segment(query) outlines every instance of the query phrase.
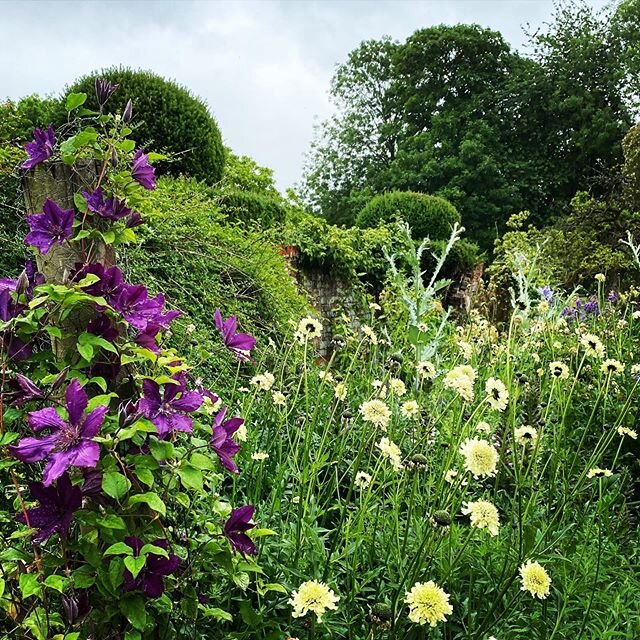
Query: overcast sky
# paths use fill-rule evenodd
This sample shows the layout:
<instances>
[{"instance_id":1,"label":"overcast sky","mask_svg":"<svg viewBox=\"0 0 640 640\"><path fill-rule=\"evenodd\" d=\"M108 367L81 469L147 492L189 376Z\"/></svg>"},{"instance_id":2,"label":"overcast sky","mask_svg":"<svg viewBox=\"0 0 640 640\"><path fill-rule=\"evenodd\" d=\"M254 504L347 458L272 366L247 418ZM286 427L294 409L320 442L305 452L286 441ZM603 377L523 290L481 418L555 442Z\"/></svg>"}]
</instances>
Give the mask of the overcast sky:
<instances>
[{"instance_id":1,"label":"overcast sky","mask_svg":"<svg viewBox=\"0 0 640 640\"><path fill-rule=\"evenodd\" d=\"M509 43L521 49L527 40L521 26L539 27L551 16L553 0L329 0L179 1L129 0L92 1L52 0L34 3L27 0L0 0L0 97L16 98L33 93L58 93L74 79L93 70L119 64L148 69L182 83L207 101L221 128L225 143L238 153L245 154L274 169L279 187L283 189L298 182L315 123L331 114L328 90L334 67L363 40L389 35L402 40L419 28L443 23L474 22L500 31ZM604 7L605 0L588 0L593 6Z\"/></svg>"}]
</instances>

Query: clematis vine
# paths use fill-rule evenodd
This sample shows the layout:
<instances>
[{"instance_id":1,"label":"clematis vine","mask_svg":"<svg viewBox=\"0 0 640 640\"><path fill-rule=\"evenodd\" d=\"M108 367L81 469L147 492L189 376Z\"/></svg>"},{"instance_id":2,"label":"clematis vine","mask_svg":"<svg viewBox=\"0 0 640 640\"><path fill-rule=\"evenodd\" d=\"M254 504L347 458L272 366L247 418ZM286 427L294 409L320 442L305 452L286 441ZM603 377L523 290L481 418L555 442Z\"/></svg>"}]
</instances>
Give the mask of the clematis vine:
<instances>
[{"instance_id":1,"label":"clematis vine","mask_svg":"<svg viewBox=\"0 0 640 640\"><path fill-rule=\"evenodd\" d=\"M255 347L256 341L254 337L244 333L237 332L237 318L233 315L223 321L220 310L216 309L214 316L215 326L220 332L223 341L226 347L240 360L245 361L250 360L250 351Z\"/></svg>"},{"instance_id":2,"label":"clematis vine","mask_svg":"<svg viewBox=\"0 0 640 640\"><path fill-rule=\"evenodd\" d=\"M27 222L32 230L25 236L25 243L34 246L43 254L47 254L54 244L61 244L71 237L74 217L74 213L73 209L66 210L62 209L51 199L47 199L44 204L42 213L27 216Z\"/></svg>"},{"instance_id":3,"label":"clematis vine","mask_svg":"<svg viewBox=\"0 0 640 640\"><path fill-rule=\"evenodd\" d=\"M257 554L257 548L246 532L256 526L252 519L255 512L255 506L250 505L246 505L233 510L223 529L224 534L233 548L244 555L248 554L253 555Z\"/></svg>"},{"instance_id":4,"label":"clematis vine","mask_svg":"<svg viewBox=\"0 0 640 640\"><path fill-rule=\"evenodd\" d=\"M112 196L105 200L104 194L100 186L91 193L83 192L82 194L87 203L88 210L103 218L113 221L119 220L132 214L132 210L116 197Z\"/></svg>"},{"instance_id":5,"label":"clematis vine","mask_svg":"<svg viewBox=\"0 0 640 640\"><path fill-rule=\"evenodd\" d=\"M38 529L38 533L34 536L34 542L42 542L48 539L55 533L59 533L62 538L66 538L75 511L82 506L82 492L80 488L73 486L67 473L63 473L59 478L55 486L47 486L41 483L30 483L29 488L32 497L39 501L39 506L28 509L25 514L21 513L17 515L17 520L28 525L32 528Z\"/></svg>"},{"instance_id":6,"label":"clematis vine","mask_svg":"<svg viewBox=\"0 0 640 640\"><path fill-rule=\"evenodd\" d=\"M123 591L127 592L141 589L146 597L151 598L160 597L164 592L164 577L176 572L180 564L180 559L177 555L170 553L166 558L159 554L149 553L146 557L146 563L138 575L134 578L132 573L128 569L124 569L124 575ZM129 536L123 541L133 549L135 557L139 557L140 552L144 545L143 541L137 537ZM167 550L168 546L167 539L156 539L151 545Z\"/></svg>"},{"instance_id":7,"label":"clematis vine","mask_svg":"<svg viewBox=\"0 0 640 640\"><path fill-rule=\"evenodd\" d=\"M50 433L41 438L29 437L23 438L17 445L8 447L11 455L24 462L33 463L47 460L43 476L43 483L47 488L71 466L92 468L96 466L100 456L100 446L93 439L98 433L108 411L108 407L100 406L85 415L89 397L76 379L68 385L66 392L66 408L68 417L65 421L54 408L50 407L28 413L28 423L36 434L47 429Z\"/></svg>"},{"instance_id":8,"label":"clematis vine","mask_svg":"<svg viewBox=\"0 0 640 640\"><path fill-rule=\"evenodd\" d=\"M156 184L155 169L149 162L149 156L141 149L136 152L133 160L133 164L131 172L132 178L147 190L155 190Z\"/></svg>"},{"instance_id":9,"label":"clematis vine","mask_svg":"<svg viewBox=\"0 0 640 640\"><path fill-rule=\"evenodd\" d=\"M111 96L117 89L119 85L110 83L109 81L102 78L96 78L95 83L95 89L98 102L101 108L104 106Z\"/></svg>"},{"instance_id":10,"label":"clematis vine","mask_svg":"<svg viewBox=\"0 0 640 640\"><path fill-rule=\"evenodd\" d=\"M196 411L201 405L203 401L202 395L194 391L187 391L184 380L178 380L172 384L165 384L162 394L158 383L150 379L144 379L143 384L143 395L138 404L141 414L152 422L156 428L161 439L169 438L174 432L192 432L193 420L187 414Z\"/></svg>"},{"instance_id":11,"label":"clematis vine","mask_svg":"<svg viewBox=\"0 0 640 640\"><path fill-rule=\"evenodd\" d=\"M140 331L145 331L148 323L155 323L166 329L172 320L181 315L180 311L175 310L163 312L165 298L163 294L159 294L153 298L149 298L147 289L142 285L123 284L120 288L118 293L111 301L112 306L135 328Z\"/></svg>"},{"instance_id":12,"label":"clematis vine","mask_svg":"<svg viewBox=\"0 0 640 640\"><path fill-rule=\"evenodd\" d=\"M210 446L218 456L222 465L228 470L233 473L239 473L239 469L233 458L239 451L241 447L231 436L244 424L243 418L235 417L224 420L228 409L225 407L218 412L214 418L214 423L212 428L213 436L210 442Z\"/></svg>"},{"instance_id":13,"label":"clematis vine","mask_svg":"<svg viewBox=\"0 0 640 640\"><path fill-rule=\"evenodd\" d=\"M51 157L53 153L53 149L55 142L55 135L53 127L49 126L46 132L37 127L33 132L34 141L26 144L25 149L27 153L30 157L21 164L21 169L30 169Z\"/></svg>"}]
</instances>

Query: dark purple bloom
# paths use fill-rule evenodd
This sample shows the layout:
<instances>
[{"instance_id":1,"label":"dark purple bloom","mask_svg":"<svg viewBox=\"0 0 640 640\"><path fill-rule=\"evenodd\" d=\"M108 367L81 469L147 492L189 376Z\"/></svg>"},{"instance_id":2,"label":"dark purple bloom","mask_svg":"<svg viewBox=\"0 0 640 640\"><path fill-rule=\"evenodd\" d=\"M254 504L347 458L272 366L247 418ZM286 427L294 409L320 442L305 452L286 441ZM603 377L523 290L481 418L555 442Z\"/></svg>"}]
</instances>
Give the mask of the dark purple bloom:
<instances>
[{"instance_id":1,"label":"dark purple bloom","mask_svg":"<svg viewBox=\"0 0 640 640\"><path fill-rule=\"evenodd\" d=\"M126 228L134 228L141 225L143 221L139 213L134 211L126 220Z\"/></svg>"},{"instance_id":2,"label":"dark purple bloom","mask_svg":"<svg viewBox=\"0 0 640 640\"><path fill-rule=\"evenodd\" d=\"M93 469L83 471L84 481L81 488L82 494L84 498L88 498L100 506L106 507L114 505L116 501L105 494L102 489L103 472Z\"/></svg>"},{"instance_id":3,"label":"dark purple bloom","mask_svg":"<svg viewBox=\"0 0 640 640\"><path fill-rule=\"evenodd\" d=\"M113 84L106 80L101 78L96 78L95 83L95 88L96 94L100 107L104 106L104 105L115 91L116 91L119 85Z\"/></svg>"},{"instance_id":4,"label":"dark purple bloom","mask_svg":"<svg viewBox=\"0 0 640 640\"><path fill-rule=\"evenodd\" d=\"M71 236L74 217L74 213L73 209L65 210L61 209L53 200L47 199L43 207L43 213L30 215L27 216L27 221L31 229L25 238L25 243L29 244L38 248L42 254L46 254L55 243L61 244Z\"/></svg>"},{"instance_id":5,"label":"dark purple bloom","mask_svg":"<svg viewBox=\"0 0 640 640\"><path fill-rule=\"evenodd\" d=\"M163 312L165 301L164 294L159 294L153 298L149 298L147 289L142 285L136 285L124 284L120 289L118 294L112 301L112 306L135 328L139 331L144 331L150 321L166 329L172 320L182 314L178 311Z\"/></svg>"},{"instance_id":6,"label":"dark purple bloom","mask_svg":"<svg viewBox=\"0 0 640 640\"><path fill-rule=\"evenodd\" d=\"M40 506L28 509L25 516L24 512L17 516L18 521L22 522L31 527L39 530L33 540L39 543L47 539L57 532L62 538L66 538L75 511L81 507L82 501L82 493L80 488L72 485L68 474L64 473L59 478L55 486L47 486L41 483L31 483L29 487L31 495L38 500Z\"/></svg>"},{"instance_id":7,"label":"dark purple bloom","mask_svg":"<svg viewBox=\"0 0 640 640\"><path fill-rule=\"evenodd\" d=\"M55 141L55 136L53 127L49 126L46 132L39 128L37 128L33 131L34 141L26 144L25 149L30 157L21 166L22 169L30 169L49 158L52 154Z\"/></svg>"},{"instance_id":8,"label":"dark purple bloom","mask_svg":"<svg viewBox=\"0 0 640 640\"><path fill-rule=\"evenodd\" d=\"M98 188L91 193L85 192L82 194L86 201L89 210L103 218L108 219L112 221L116 221L132 214L132 210L126 207L124 203L113 196L105 200L102 188Z\"/></svg>"},{"instance_id":9,"label":"dark purple bloom","mask_svg":"<svg viewBox=\"0 0 640 640\"><path fill-rule=\"evenodd\" d=\"M130 121L132 117L132 111L133 107L131 98L129 99L126 104L125 108L122 114L122 120L125 124L129 122L131 122Z\"/></svg>"},{"instance_id":10,"label":"dark purple bloom","mask_svg":"<svg viewBox=\"0 0 640 640\"><path fill-rule=\"evenodd\" d=\"M62 594L61 597L63 607L68 623L73 625L86 616L89 612L91 608L89 600L88 590L84 589L77 594L66 595L68 594Z\"/></svg>"},{"instance_id":11,"label":"dark purple bloom","mask_svg":"<svg viewBox=\"0 0 640 640\"><path fill-rule=\"evenodd\" d=\"M10 291L15 291L17 288L18 282L16 279L2 278L0 281L0 292L6 289Z\"/></svg>"},{"instance_id":12,"label":"dark purple bloom","mask_svg":"<svg viewBox=\"0 0 640 640\"><path fill-rule=\"evenodd\" d=\"M250 359L250 351L254 348L256 341L254 337L244 333L237 333L237 318L231 315L227 320L223 320L219 309L216 309L214 316L215 326L220 332L224 343L230 351L235 354L238 359L245 361Z\"/></svg>"},{"instance_id":13,"label":"dark purple bloom","mask_svg":"<svg viewBox=\"0 0 640 640\"><path fill-rule=\"evenodd\" d=\"M146 557L146 563L138 575L134 578L132 573L128 569L124 569L124 576L123 590L127 592L141 589L147 598L158 598L164 593L164 577L176 572L181 562L177 555L169 553L167 558L150 552ZM143 541L135 537L126 537L124 542L133 549L135 558L139 556L141 550L144 545ZM167 539L157 539L150 544L167 550L168 546Z\"/></svg>"},{"instance_id":14,"label":"dark purple bloom","mask_svg":"<svg viewBox=\"0 0 640 640\"><path fill-rule=\"evenodd\" d=\"M585 315L599 315L599 307L597 299L593 299L588 301L584 304L583 309Z\"/></svg>"},{"instance_id":15,"label":"dark purple bloom","mask_svg":"<svg viewBox=\"0 0 640 640\"><path fill-rule=\"evenodd\" d=\"M218 412L214 419L214 423L212 428L213 434L210 445L218 456L222 465L228 470L233 473L239 473L239 470L233 458L241 448L240 444L233 440L232 436L240 427L244 422L243 418L235 417L225 420L227 409L226 407Z\"/></svg>"},{"instance_id":16,"label":"dark purple bloom","mask_svg":"<svg viewBox=\"0 0 640 640\"><path fill-rule=\"evenodd\" d=\"M187 391L183 381L179 381L175 384L165 384L163 393L161 396L160 387L155 381L146 378L143 382L143 397L139 402L140 412L154 424L161 439L165 439L176 431L191 432L193 423L192 419L185 414L198 410L204 400L201 395L194 391Z\"/></svg>"},{"instance_id":17,"label":"dark purple bloom","mask_svg":"<svg viewBox=\"0 0 640 640\"><path fill-rule=\"evenodd\" d=\"M153 190L156 188L155 168L149 164L149 156L141 149L136 152L134 158L131 173L133 179L146 189Z\"/></svg>"},{"instance_id":18,"label":"dark purple bloom","mask_svg":"<svg viewBox=\"0 0 640 640\"><path fill-rule=\"evenodd\" d=\"M110 319L106 315L102 314L90 321L87 325L87 332L103 338L109 342L113 343L119 336L119 332Z\"/></svg>"},{"instance_id":19,"label":"dark purple bloom","mask_svg":"<svg viewBox=\"0 0 640 640\"><path fill-rule=\"evenodd\" d=\"M50 407L29 413L28 423L36 434L47 429L51 432L42 438L27 437L22 439L17 445L9 447L10 453L23 462L32 463L48 460L43 476L43 484L48 487L71 466L94 468L99 460L100 447L93 439L98 433L108 410L107 406L100 406L84 416L88 403L88 396L76 378L68 386L66 392L66 406L68 417L65 421L57 412L55 408Z\"/></svg>"},{"instance_id":20,"label":"dark purple bloom","mask_svg":"<svg viewBox=\"0 0 640 640\"><path fill-rule=\"evenodd\" d=\"M116 266L105 268L101 263L96 263L80 267L75 276L75 280L80 281L88 275L96 275L100 280L84 288L85 293L98 297L103 297L110 305L114 299L122 290L125 285L124 281L124 277L120 269Z\"/></svg>"},{"instance_id":21,"label":"dark purple bloom","mask_svg":"<svg viewBox=\"0 0 640 640\"><path fill-rule=\"evenodd\" d=\"M257 547L245 532L256 526L252 521L256 506L246 505L233 510L223 529L224 534L227 538L234 549L244 555L248 554L253 555L257 554Z\"/></svg>"},{"instance_id":22,"label":"dark purple bloom","mask_svg":"<svg viewBox=\"0 0 640 640\"><path fill-rule=\"evenodd\" d=\"M44 398L44 394L30 379L25 376L20 374L16 374L15 379L10 380L9 384L13 391L10 402L12 406L20 406L32 400L40 400Z\"/></svg>"},{"instance_id":23,"label":"dark purple bloom","mask_svg":"<svg viewBox=\"0 0 640 640\"><path fill-rule=\"evenodd\" d=\"M138 331L134 341L139 345L155 353L160 353L160 351L156 337L162 327L157 323L153 322L147 322L143 330Z\"/></svg>"},{"instance_id":24,"label":"dark purple bloom","mask_svg":"<svg viewBox=\"0 0 640 640\"><path fill-rule=\"evenodd\" d=\"M30 357L32 350L31 344L27 344L16 335L9 330L0 332L0 352L6 352L11 359L17 362ZM8 288L0 289L0 321L4 322L8 322L19 315L24 308L24 305L18 304L13 300L12 291Z\"/></svg>"}]
</instances>

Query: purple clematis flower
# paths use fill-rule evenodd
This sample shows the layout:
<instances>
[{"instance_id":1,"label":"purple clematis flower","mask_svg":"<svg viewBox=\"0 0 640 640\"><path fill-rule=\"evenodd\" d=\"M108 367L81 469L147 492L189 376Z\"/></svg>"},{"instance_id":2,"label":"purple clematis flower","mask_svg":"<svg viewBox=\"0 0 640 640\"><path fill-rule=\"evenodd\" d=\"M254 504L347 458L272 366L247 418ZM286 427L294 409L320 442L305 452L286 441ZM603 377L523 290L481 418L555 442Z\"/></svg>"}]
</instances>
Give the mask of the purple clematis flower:
<instances>
[{"instance_id":1,"label":"purple clematis flower","mask_svg":"<svg viewBox=\"0 0 640 640\"><path fill-rule=\"evenodd\" d=\"M55 142L55 136L53 127L49 126L46 132L37 127L33 132L34 140L26 145L25 149L30 158L21 164L21 169L30 169L34 167L47 159L52 155Z\"/></svg>"},{"instance_id":2,"label":"purple clematis flower","mask_svg":"<svg viewBox=\"0 0 640 640\"><path fill-rule=\"evenodd\" d=\"M29 487L31 495L39 501L40 506L27 509L26 518L24 513L18 514L17 520L39 530L33 540L38 543L45 541L57 532L62 538L66 538L75 511L82 506L82 492L80 488L72 485L68 474L64 473L58 480L55 486L46 486L41 483L31 483Z\"/></svg>"},{"instance_id":3,"label":"purple clematis flower","mask_svg":"<svg viewBox=\"0 0 640 640\"><path fill-rule=\"evenodd\" d=\"M53 200L47 199L44 204L43 209L43 213L30 215L26 217L31 230L25 237L25 243L34 246L39 249L41 253L46 254L55 243L61 244L71 236L74 217L74 213L73 209L65 210L61 209Z\"/></svg>"},{"instance_id":4,"label":"purple clematis flower","mask_svg":"<svg viewBox=\"0 0 640 640\"><path fill-rule=\"evenodd\" d=\"M15 379L9 381L9 385L12 390L10 404L13 406L21 406L32 400L40 400L44 399L44 394L30 379L25 376L20 374L16 374Z\"/></svg>"},{"instance_id":5,"label":"purple clematis flower","mask_svg":"<svg viewBox=\"0 0 640 640\"><path fill-rule=\"evenodd\" d=\"M225 420L227 409L225 406L217 414L214 419L214 423L212 428L213 434L210 445L218 456L222 465L231 472L236 474L240 471L233 458L241 448L240 444L233 440L231 436L237 431L244 422L243 418L235 417Z\"/></svg>"},{"instance_id":6,"label":"purple clematis flower","mask_svg":"<svg viewBox=\"0 0 640 640\"><path fill-rule=\"evenodd\" d=\"M78 269L74 278L78 282L88 275L94 275L101 279L90 286L84 288L84 292L97 297L103 297L110 305L122 289L125 284L123 275L120 269L116 266L105 268L100 262L83 266L77 265Z\"/></svg>"},{"instance_id":7,"label":"purple clematis flower","mask_svg":"<svg viewBox=\"0 0 640 640\"><path fill-rule=\"evenodd\" d=\"M89 210L103 218L108 219L112 221L116 221L132 214L132 210L126 206L123 202L113 196L105 200L102 189L99 187L91 193L83 192L82 194L86 201Z\"/></svg>"},{"instance_id":8,"label":"purple clematis flower","mask_svg":"<svg viewBox=\"0 0 640 640\"><path fill-rule=\"evenodd\" d=\"M4 278L0 278L0 291L7 289L10 291L15 291L17 287L18 282L16 279Z\"/></svg>"},{"instance_id":9,"label":"purple clematis flower","mask_svg":"<svg viewBox=\"0 0 640 640\"><path fill-rule=\"evenodd\" d=\"M141 149L136 152L133 161L133 165L131 173L133 179L146 189L153 190L156 188L155 168L149 163L149 156Z\"/></svg>"},{"instance_id":10,"label":"purple clematis flower","mask_svg":"<svg viewBox=\"0 0 640 640\"><path fill-rule=\"evenodd\" d=\"M216 328L220 331L223 342L231 352L235 354L238 359L245 361L250 360L250 352L254 347L257 341L254 337L244 333L237 333L237 318L231 315L227 320L223 320L219 309L216 309L214 316L215 324Z\"/></svg>"},{"instance_id":11,"label":"purple clematis flower","mask_svg":"<svg viewBox=\"0 0 640 640\"><path fill-rule=\"evenodd\" d=\"M124 570L123 591L127 592L141 589L147 598L158 598L164 593L164 577L176 572L180 564L180 559L177 555L170 553L168 558L150 552L146 558L146 562L143 568L135 578L128 569ZM138 537L126 537L124 542L134 550L134 556L138 557L144 544ZM167 539L157 539L150 544L167 550L168 546Z\"/></svg>"},{"instance_id":12,"label":"purple clematis flower","mask_svg":"<svg viewBox=\"0 0 640 640\"><path fill-rule=\"evenodd\" d=\"M34 432L38 433L46 429L50 429L50 434L40 438L28 437L23 439L15 446L10 446L9 451L16 458L24 462L31 463L48 460L43 476L43 484L48 487L71 466L95 468L101 454L99 444L93 440L100 428L108 411L108 407L100 406L84 416L88 403L88 396L76 378L68 386L66 392L66 406L68 417L65 421L57 412L55 408L50 407L29 413L29 424Z\"/></svg>"},{"instance_id":13,"label":"purple clematis flower","mask_svg":"<svg viewBox=\"0 0 640 640\"><path fill-rule=\"evenodd\" d=\"M149 322L155 323L166 329L172 320L179 316L181 312L176 310L163 312L165 301L164 294L159 294L153 298L149 298L147 289L142 285L136 285L124 284L120 289L118 295L114 297L111 303L114 308L121 313L130 324L139 331L145 331Z\"/></svg>"},{"instance_id":14,"label":"purple clematis flower","mask_svg":"<svg viewBox=\"0 0 640 640\"><path fill-rule=\"evenodd\" d=\"M234 549L244 555L248 554L253 555L257 554L257 547L245 532L256 526L252 520L255 510L255 506L250 505L246 505L233 510L229 518L223 528L223 532Z\"/></svg>"},{"instance_id":15,"label":"purple clematis flower","mask_svg":"<svg viewBox=\"0 0 640 640\"><path fill-rule=\"evenodd\" d=\"M129 122L132 118L133 114L133 106L132 101L133 100L129 99L126 104L122 114L122 120L125 124Z\"/></svg>"},{"instance_id":16,"label":"purple clematis flower","mask_svg":"<svg viewBox=\"0 0 640 640\"><path fill-rule=\"evenodd\" d=\"M100 107L104 106L113 93L116 91L119 85L117 84L113 84L106 80L101 78L96 78L95 83L95 89L98 102Z\"/></svg>"},{"instance_id":17,"label":"purple clematis flower","mask_svg":"<svg viewBox=\"0 0 640 640\"><path fill-rule=\"evenodd\" d=\"M157 382L147 378L143 382L143 397L139 402L139 408L141 413L154 424L158 432L160 439L165 439L175 432L192 432L193 420L185 414L198 410L204 400L201 395L194 391L187 391L183 380L175 384L165 384L162 396Z\"/></svg>"}]
</instances>

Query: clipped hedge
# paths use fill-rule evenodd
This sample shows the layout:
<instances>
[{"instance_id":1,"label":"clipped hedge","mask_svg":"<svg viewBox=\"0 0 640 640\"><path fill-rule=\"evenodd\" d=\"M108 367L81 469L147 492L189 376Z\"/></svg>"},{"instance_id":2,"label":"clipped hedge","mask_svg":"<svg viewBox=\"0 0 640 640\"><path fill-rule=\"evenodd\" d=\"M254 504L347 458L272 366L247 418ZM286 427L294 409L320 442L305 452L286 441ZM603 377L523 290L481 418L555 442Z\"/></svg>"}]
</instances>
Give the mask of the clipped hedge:
<instances>
[{"instance_id":1,"label":"clipped hedge","mask_svg":"<svg viewBox=\"0 0 640 640\"><path fill-rule=\"evenodd\" d=\"M412 230L413 237L417 239L428 237L432 240L446 240L450 235L453 225L461 220L460 214L454 206L443 198L410 191L392 191L374 197L365 205L356 218L356 226L362 228L369 228L376 227L383 223L402 218L408 223Z\"/></svg>"},{"instance_id":2,"label":"clipped hedge","mask_svg":"<svg viewBox=\"0 0 640 640\"><path fill-rule=\"evenodd\" d=\"M104 107L110 112L122 111L129 97L133 102L133 123L136 127L135 139L143 146L153 143L154 150L168 152L174 156L171 162L159 163L160 172L176 176L183 174L213 185L223 177L225 157L220 131L205 102L194 96L185 88L152 72L116 67L92 73L80 79L67 89L66 94L74 92L84 92L88 95L87 106L94 109L98 108L94 87L96 76L120 85Z\"/></svg>"}]
</instances>

